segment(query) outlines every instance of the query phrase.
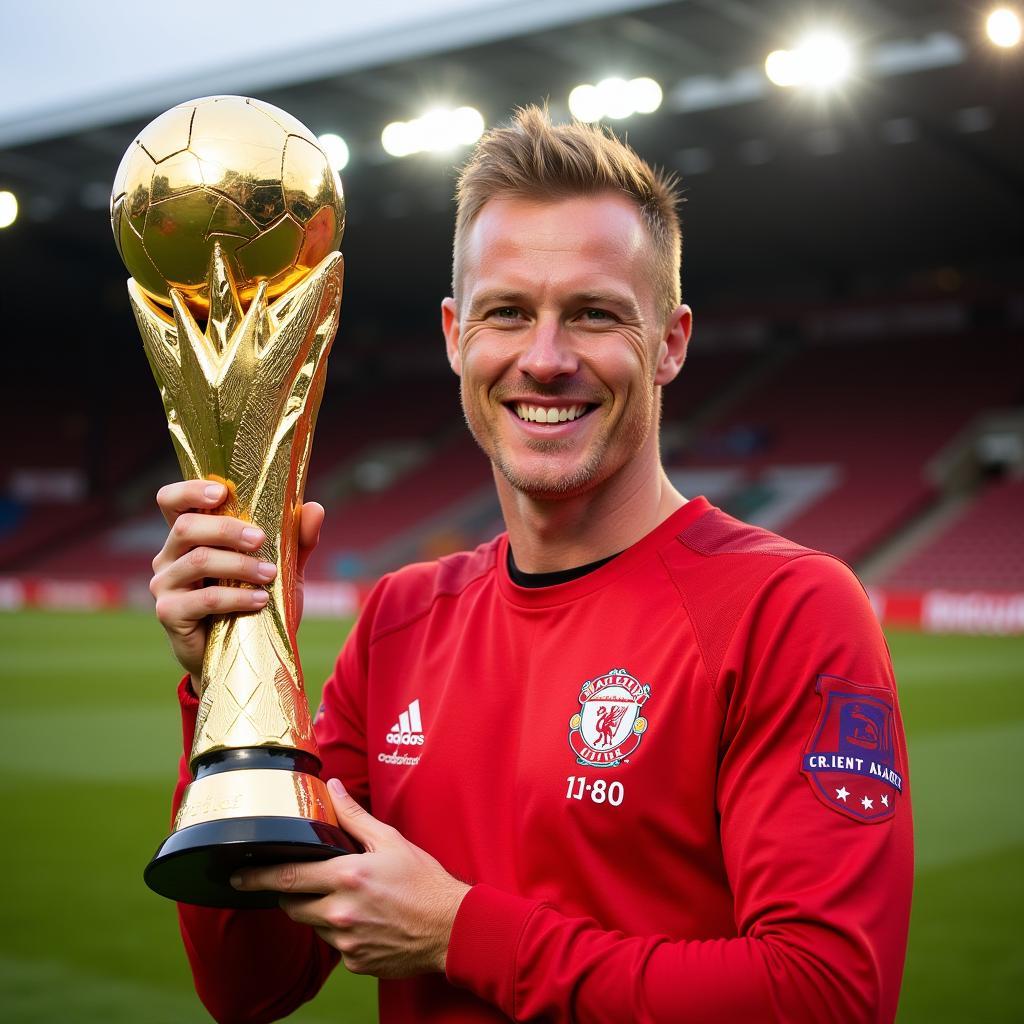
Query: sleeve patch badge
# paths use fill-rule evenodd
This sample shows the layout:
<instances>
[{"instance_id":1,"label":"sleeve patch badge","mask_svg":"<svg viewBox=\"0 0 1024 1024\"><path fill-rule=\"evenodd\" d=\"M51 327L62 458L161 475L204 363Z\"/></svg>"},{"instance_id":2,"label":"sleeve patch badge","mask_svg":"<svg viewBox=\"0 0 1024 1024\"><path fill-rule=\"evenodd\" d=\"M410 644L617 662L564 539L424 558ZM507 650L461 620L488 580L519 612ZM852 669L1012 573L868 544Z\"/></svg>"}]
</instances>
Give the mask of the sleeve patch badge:
<instances>
[{"instance_id":1,"label":"sleeve patch badge","mask_svg":"<svg viewBox=\"0 0 1024 1024\"><path fill-rule=\"evenodd\" d=\"M892 697L888 690L860 685L838 677L822 675L817 678L816 689L821 698L821 707L816 725L802 759L801 768L818 797L827 805L855 820L871 824L893 817L897 795L903 791L904 780L897 767Z\"/></svg>"}]
</instances>

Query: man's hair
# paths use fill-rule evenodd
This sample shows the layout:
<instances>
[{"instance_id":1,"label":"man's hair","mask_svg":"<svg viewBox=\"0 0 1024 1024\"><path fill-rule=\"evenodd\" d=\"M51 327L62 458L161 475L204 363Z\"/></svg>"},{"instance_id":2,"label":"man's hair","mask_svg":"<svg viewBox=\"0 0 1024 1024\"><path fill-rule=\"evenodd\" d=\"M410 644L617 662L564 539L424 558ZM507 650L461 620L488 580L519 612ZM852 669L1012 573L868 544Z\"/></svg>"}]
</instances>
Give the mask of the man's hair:
<instances>
[{"instance_id":1,"label":"man's hair","mask_svg":"<svg viewBox=\"0 0 1024 1024\"><path fill-rule=\"evenodd\" d=\"M609 130L581 122L553 125L546 110L533 105L520 108L507 125L491 129L483 136L459 177L456 192L457 213L453 257L453 294L458 302L462 259L467 234L487 201L501 196L554 200L612 192L624 195L636 204L652 242L656 300L666 315L680 303L681 228L676 208L679 197L676 177L654 169Z\"/></svg>"}]
</instances>

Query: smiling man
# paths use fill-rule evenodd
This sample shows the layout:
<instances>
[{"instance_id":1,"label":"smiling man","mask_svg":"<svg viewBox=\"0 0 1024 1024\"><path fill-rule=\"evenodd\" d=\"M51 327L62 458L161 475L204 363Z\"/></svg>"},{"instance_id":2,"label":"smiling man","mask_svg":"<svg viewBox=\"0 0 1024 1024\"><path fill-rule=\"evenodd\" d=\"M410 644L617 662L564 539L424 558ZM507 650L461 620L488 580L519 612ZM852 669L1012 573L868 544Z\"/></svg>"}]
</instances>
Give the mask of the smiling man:
<instances>
[{"instance_id":1,"label":"smiling man","mask_svg":"<svg viewBox=\"0 0 1024 1024\"><path fill-rule=\"evenodd\" d=\"M474 167L486 167L488 141L463 177L454 274L455 298L444 300L442 314L450 364L462 381L463 407L470 430L494 466L496 485L519 568L534 572L572 567L623 550L684 503L661 469L658 442L660 388L679 374L690 335L691 313L679 303L678 272L666 276L664 264L678 268L679 232L671 189L652 176L650 205L660 201L666 252L657 250L635 200L613 190L613 181L584 195L506 194L499 190L489 201L473 202L479 193L491 194L494 182L474 178Z\"/></svg>"},{"instance_id":2,"label":"smiling man","mask_svg":"<svg viewBox=\"0 0 1024 1024\"><path fill-rule=\"evenodd\" d=\"M420 1021L891 1021L895 1014L905 950L912 871L912 841L905 747L888 652L862 588L843 563L732 519L699 497L688 501L673 488L659 462L660 394L683 366L692 320L679 292L680 235L673 186L608 133L583 125L554 126L532 107L484 138L460 178L452 296L442 303L443 328L469 428L490 460L508 532L476 550L392 573L376 586L325 688L316 734L340 821L366 852L319 863L243 871L235 885L281 892L281 911L227 911L181 906L182 930L200 995L219 1021L271 1021L313 996L340 958L350 970L379 976L382 1021ZM162 488L158 499L173 529L155 563L158 614L188 675L179 689L187 736L194 725L206 614L253 609L259 590L201 586L210 575L268 584L244 522L202 515L225 498L218 486L192 480ZM306 554L314 546L324 510L310 502L299 530Z\"/></svg>"}]
</instances>

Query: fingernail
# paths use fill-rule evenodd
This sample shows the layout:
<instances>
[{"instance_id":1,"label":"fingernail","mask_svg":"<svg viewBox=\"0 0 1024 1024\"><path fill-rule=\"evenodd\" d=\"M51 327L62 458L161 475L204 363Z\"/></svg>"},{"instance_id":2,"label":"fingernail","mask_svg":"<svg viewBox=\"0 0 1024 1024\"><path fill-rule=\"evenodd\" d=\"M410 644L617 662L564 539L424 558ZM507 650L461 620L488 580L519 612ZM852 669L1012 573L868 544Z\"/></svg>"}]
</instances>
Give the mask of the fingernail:
<instances>
[{"instance_id":1,"label":"fingernail","mask_svg":"<svg viewBox=\"0 0 1024 1024\"><path fill-rule=\"evenodd\" d=\"M262 542L263 534L260 529L253 527L245 527L242 532L242 538L247 544L256 545Z\"/></svg>"},{"instance_id":2,"label":"fingernail","mask_svg":"<svg viewBox=\"0 0 1024 1024\"><path fill-rule=\"evenodd\" d=\"M335 778L332 778L328 780L327 786L332 793L337 796L347 796L345 788L339 779Z\"/></svg>"},{"instance_id":3,"label":"fingernail","mask_svg":"<svg viewBox=\"0 0 1024 1024\"><path fill-rule=\"evenodd\" d=\"M267 603L269 596L267 592L263 590L254 590L252 593L252 600L254 604L261 606Z\"/></svg>"},{"instance_id":4,"label":"fingernail","mask_svg":"<svg viewBox=\"0 0 1024 1024\"><path fill-rule=\"evenodd\" d=\"M269 581L275 577L277 570L275 563L265 562L259 562L257 569L257 574L260 578Z\"/></svg>"},{"instance_id":5,"label":"fingernail","mask_svg":"<svg viewBox=\"0 0 1024 1024\"><path fill-rule=\"evenodd\" d=\"M209 500L216 500L222 498L224 491L224 487L220 484L209 484L204 489L204 496Z\"/></svg>"},{"instance_id":6,"label":"fingernail","mask_svg":"<svg viewBox=\"0 0 1024 1024\"><path fill-rule=\"evenodd\" d=\"M242 887L242 877L240 873L233 873L230 878L230 883L233 887L237 889Z\"/></svg>"}]
</instances>

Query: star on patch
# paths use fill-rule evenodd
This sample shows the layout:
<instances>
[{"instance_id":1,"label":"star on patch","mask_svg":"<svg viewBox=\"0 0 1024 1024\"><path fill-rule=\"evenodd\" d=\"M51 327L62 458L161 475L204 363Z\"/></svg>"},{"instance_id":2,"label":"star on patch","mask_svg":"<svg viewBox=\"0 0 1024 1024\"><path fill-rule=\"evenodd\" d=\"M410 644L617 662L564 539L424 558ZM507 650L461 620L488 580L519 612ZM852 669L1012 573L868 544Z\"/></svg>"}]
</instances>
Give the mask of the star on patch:
<instances>
[{"instance_id":1,"label":"star on patch","mask_svg":"<svg viewBox=\"0 0 1024 1024\"><path fill-rule=\"evenodd\" d=\"M884 794L881 797L881 801L884 806L888 807L889 805L888 795Z\"/></svg>"},{"instance_id":2,"label":"star on patch","mask_svg":"<svg viewBox=\"0 0 1024 1024\"><path fill-rule=\"evenodd\" d=\"M872 800L865 796L861 802L865 810L870 810L873 806L873 800Z\"/></svg>"},{"instance_id":3,"label":"star on patch","mask_svg":"<svg viewBox=\"0 0 1024 1024\"><path fill-rule=\"evenodd\" d=\"M845 802L848 796L850 795L848 790L845 787L845 786L836 790L836 794L837 798Z\"/></svg>"}]
</instances>

